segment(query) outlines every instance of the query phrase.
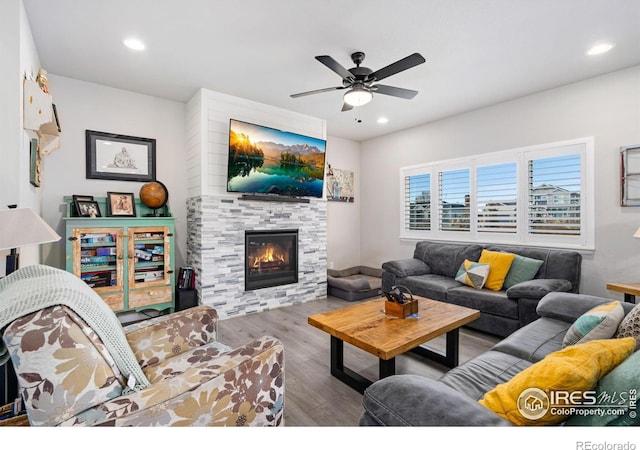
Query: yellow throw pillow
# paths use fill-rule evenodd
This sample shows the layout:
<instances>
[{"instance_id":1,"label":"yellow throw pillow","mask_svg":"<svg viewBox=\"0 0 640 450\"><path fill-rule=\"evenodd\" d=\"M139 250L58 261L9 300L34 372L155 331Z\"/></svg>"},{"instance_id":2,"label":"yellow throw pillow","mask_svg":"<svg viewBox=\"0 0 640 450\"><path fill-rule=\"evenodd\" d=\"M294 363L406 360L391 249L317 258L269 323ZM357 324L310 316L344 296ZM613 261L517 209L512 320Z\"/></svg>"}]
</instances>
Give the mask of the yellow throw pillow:
<instances>
[{"instance_id":1,"label":"yellow throw pillow","mask_svg":"<svg viewBox=\"0 0 640 450\"><path fill-rule=\"evenodd\" d=\"M549 354L543 359L514 376L510 381L499 385L485 394L479 403L516 425L541 425L558 424L567 419L568 415L563 415L550 406L549 392L570 392L592 390L601 378L632 354L635 347L635 338L629 338L594 340L586 343L568 346L563 349ZM536 407L527 409L529 401L538 402ZM545 395L547 399L546 405L544 399Z\"/></svg>"},{"instance_id":2,"label":"yellow throw pillow","mask_svg":"<svg viewBox=\"0 0 640 450\"><path fill-rule=\"evenodd\" d=\"M483 249L478 263L485 264L490 264L491 267L489 273L488 278L485 284L486 288L497 291L501 289L511 266L515 258L516 254L493 251L484 250Z\"/></svg>"}]
</instances>

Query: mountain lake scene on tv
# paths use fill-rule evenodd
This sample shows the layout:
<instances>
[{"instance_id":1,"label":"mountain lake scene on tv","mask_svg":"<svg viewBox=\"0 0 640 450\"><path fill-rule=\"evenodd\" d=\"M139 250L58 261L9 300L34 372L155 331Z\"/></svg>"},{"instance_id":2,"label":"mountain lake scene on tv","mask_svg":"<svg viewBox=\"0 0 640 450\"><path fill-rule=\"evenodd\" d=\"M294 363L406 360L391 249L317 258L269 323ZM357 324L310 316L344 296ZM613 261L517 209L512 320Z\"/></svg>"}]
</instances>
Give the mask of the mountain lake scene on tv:
<instances>
[{"instance_id":1,"label":"mountain lake scene on tv","mask_svg":"<svg viewBox=\"0 0 640 450\"><path fill-rule=\"evenodd\" d=\"M228 191L233 192L274 194L296 197L322 197L325 159L326 141L310 137L285 132L270 128L231 120L229 142Z\"/></svg>"}]
</instances>

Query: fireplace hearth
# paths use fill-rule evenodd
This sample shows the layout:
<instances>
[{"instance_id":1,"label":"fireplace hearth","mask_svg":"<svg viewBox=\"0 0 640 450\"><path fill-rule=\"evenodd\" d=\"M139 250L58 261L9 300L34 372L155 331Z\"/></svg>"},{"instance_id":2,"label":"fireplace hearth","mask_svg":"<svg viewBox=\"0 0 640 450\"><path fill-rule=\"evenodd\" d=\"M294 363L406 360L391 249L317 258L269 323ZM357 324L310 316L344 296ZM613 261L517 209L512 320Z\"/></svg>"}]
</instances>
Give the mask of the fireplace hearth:
<instances>
[{"instance_id":1,"label":"fireplace hearth","mask_svg":"<svg viewBox=\"0 0 640 450\"><path fill-rule=\"evenodd\" d=\"M276 230L252 231L246 230L245 235L245 291L281 285L293 284L298 282L298 230Z\"/></svg>"}]
</instances>

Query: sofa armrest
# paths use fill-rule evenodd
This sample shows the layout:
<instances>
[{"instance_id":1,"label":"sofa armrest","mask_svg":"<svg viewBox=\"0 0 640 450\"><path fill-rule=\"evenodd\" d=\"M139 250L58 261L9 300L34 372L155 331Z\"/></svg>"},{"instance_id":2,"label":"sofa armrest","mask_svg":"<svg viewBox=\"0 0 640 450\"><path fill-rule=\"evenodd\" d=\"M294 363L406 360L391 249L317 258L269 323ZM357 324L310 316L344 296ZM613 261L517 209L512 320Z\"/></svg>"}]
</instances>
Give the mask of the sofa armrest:
<instances>
[{"instance_id":1,"label":"sofa armrest","mask_svg":"<svg viewBox=\"0 0 640 450\"><path fill-rule=\"evenodd\" d=\"M205 304L182 311L161 316L142 322L130 325L124 328L125 334L137 360L142 368L157 364L171 357L184 352L192 348L204 345L217 340L217 325L218 319L216 310Z\"/></svg>"},{"instance_id":2,"label":"sofa armrest","mask_svg":"<svg viewBox=\"0 0 640 450\"><path fill-rule=\"evenodd\" d=\"M550 292L566 292L571 290L572 286L571 282L561 279L533 279L535 280L524 281L513 286L506 291L507 295L510 299L527 298L540 300L541 299Z\"/></svg>"},{"instance_id":3,"label":"sofa armrest","mask_svg":"<svg viewBox=\"0 0 640 450\"><path fill-rule=\"evenodd\" d=\"M171 366L173 376L164 377L147 388L114 398L65 421L61 425L162 426L263 426L284 425L284 349L281 342L273 337L264 336L246 345L213 357L209 353L193 350L190 358L177 358Z\"/></svg>"},{"instance_id":4,"label":"sofa armrest","mask_svg":"<svg viewBox=\"0 0 640 450\"><path fill-rule=\"evenodd\" d=\"M389 261L382 264L382 269L392 273L398 278L402 278L408 276L422 275L431 273L428 265L419 259L412 258L408 259Z\"/></svg>"},{"instance_id":5,"label":"sofa armrest","mask_svg":"<svg viewBox=\"0 0 640 450\"><path fill-rule=\"evenodd\" d=\"M583 314L595 307L602 304L611 302L611 299L589 295L564 292L554 292L547 295L539 302L536 311L539 316L561 320L568 323L572 323Z\"/></svg>"},{"instance_id":6,"label":"sofa armrest","mask_svg":"<svg viewBox=\"0 0 640 450\"><path fill-rule=\"evenodd\" d=\"M413 426L508 426L512 424L469 397L438 381L415 375L395 375L375 382L364 392L363 403L365 411L360 421L360 425Z\"/></svg>"}]
</instances>

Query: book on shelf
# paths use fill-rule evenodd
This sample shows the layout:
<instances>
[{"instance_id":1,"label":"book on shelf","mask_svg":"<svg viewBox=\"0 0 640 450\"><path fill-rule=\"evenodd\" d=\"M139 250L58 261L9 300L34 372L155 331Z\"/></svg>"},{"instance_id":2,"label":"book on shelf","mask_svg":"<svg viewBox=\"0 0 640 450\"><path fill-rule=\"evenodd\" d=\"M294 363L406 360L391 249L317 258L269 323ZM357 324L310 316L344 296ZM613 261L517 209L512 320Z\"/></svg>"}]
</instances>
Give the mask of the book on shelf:
<instances>
[{"instance_id":1,"label":"book on shelf","mask_svg":"<svg viewBox=\"0 0 640 450\"><path fill-rule=\"evenodd\" d=\"M164 279L164 271L160 270L140 270L135 272L134 277L135 282L144 282L155 281Z\"/></svg>"},{"instance_id":2,"label":"book on shelf","mask_svg":"<svg viewBox=\"0 0 640 450\"><path fill-rule=\"evenodd\" d=\"M116 271L101 271L99 272L89 272L81 274L81 279L86 282L89 286L93 288L113 286L117 284L116 275Z\"/></svg>"},{"instance_id":3,"label":"book on shelf","mask_svg":"<svg viewBox=\"0 0 640 450\"><path fill-rule=\"evenodd\" d=\"M177 289L195 289L195 270L190 266L180 268L177 281Z\"/></svg>"},{"instance_id":4,"label":"book on shelf","mask_svg":"<svg viewBox=\"0 0 640 450\"><path fill-rule=\"evenodd\" d=\"M102 263L102 264L111 262L115 262L115 256L108 255L110 256L81 256L80 261L83 264L89 264Z\"/></svg>"},{"instance_id":5,"label":"book on shelf","mask_svg":"<svg viewBox=\"0 0 640 450\"><path fill-rule=\"evenodd\" d=\"M113 235L108 233L87 233L81 235L81 243L110 243L114 242Z\"/></svg>"}]
</instances>

